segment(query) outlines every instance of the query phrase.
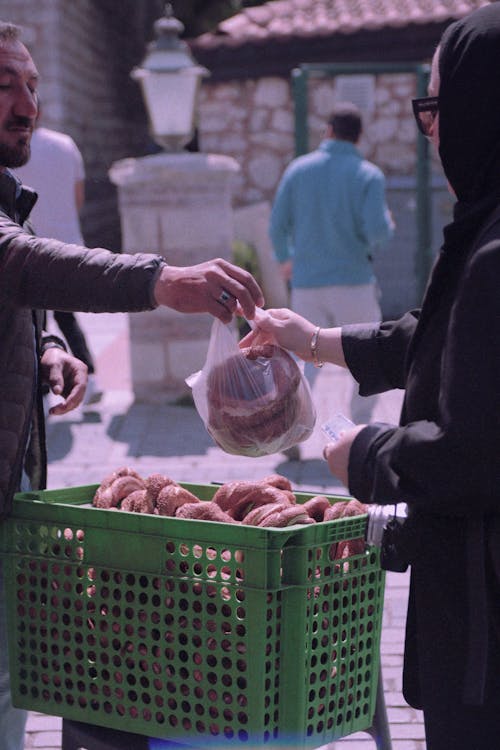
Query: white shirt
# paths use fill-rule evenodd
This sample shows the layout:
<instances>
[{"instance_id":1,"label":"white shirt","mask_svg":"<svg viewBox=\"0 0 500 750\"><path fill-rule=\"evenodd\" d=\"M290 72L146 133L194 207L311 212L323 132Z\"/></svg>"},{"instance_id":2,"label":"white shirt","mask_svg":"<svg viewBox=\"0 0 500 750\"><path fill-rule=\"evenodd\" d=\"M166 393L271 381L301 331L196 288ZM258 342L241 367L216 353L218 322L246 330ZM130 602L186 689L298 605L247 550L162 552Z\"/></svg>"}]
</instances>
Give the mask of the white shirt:
<instances>
[{"instance_id":1,"label":"white shirt","mask_svg":"<svg viewBox=\"0 0 500 750\"><path fill-rule=\"evenodd\" d=\"M15 170L25 185L34 189L38 194L38 200L31 213L30 217L34 230L38 236L58 239L64 242L84 245L75 198L75 184L84 179L84 165L80 151L70 136L38 126L33 133L31 144L31 156L29 162L24 166Z\"/></svg>"}]
</instances>

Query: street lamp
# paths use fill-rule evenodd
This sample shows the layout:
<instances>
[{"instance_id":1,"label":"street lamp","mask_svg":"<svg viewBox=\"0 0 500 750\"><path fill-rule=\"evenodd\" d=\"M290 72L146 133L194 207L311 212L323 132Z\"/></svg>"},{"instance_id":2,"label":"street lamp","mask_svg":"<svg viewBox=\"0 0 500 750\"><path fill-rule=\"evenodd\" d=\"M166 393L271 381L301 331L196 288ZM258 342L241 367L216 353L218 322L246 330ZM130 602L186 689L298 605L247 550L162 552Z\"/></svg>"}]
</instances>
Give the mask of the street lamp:
<instances>
[{"instance_id":1,"label":"street lamp","mask_svg":"<svg viewBox=\"0 0 500 750\"><path fill-rule=\"evenodd\" d=\"M155 22L154 29L157 38L148 45L147 54L140 67L134 69L131 73L131 77L140 82L144 99L150 122L150 131L154 140L166 150L172 152L180 151L193 137L194 131L196 100L202 77L209 75L207 70L196 63L189 50L188 45L179 38L184 29L183 24L173 16L172 4L167 2L164 16Z\"/></svg>"}]
</instances>

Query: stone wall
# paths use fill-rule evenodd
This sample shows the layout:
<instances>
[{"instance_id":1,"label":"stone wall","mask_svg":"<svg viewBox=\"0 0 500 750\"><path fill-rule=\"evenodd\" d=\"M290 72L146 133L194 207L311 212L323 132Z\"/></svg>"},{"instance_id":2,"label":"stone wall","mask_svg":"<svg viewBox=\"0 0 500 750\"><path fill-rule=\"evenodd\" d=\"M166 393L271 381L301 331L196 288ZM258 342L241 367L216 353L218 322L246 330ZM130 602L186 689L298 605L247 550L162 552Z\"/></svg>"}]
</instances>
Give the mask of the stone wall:
<instances>
[{"instance_id":1,"label":"stone wall","mask_svg":"<svg viewBox=\"0 0 500 750\"><path fill-rule=\"evenodd\" d=\"M290 81L277 77L256 80L246 79L212 84L209 79L202 87L199 110L199 136L201 150L229 155L242 166L235 187L235 208L264 203L271 205L281 174L295 154L294 123L294 106ZM416 143L417 133L411 107L411 98L415 96L416 82L412 74L383 74L375 77L371 109L363 113L364 131L359 147L363 155L380 166L387 176L387 198L397 226L395 235L387 247L375 257L375 269L382 294L381 300L384 317L392 317L420 303L416 269L417 264L416 167ZM308 88L308 113L309 149L315 148L324 136L325 123L336 97L334 78L311 79ZM432 193L432 248L439 248L442 227L450 218L451 202L439 164L431 153ZM256 229L256 238L262 236L263 228Z\"/></svg>"},{"instance_id":2,"label":"stone wall","mask_svg":"<svg viewBox=\"0 0 500 750\"><path fill-rule=\"evenodd\" d=\"M244 205L265 200L272 201L280 176L294 155L294 107L290 81L276 77L257 80L249 79L211 84L209 80L202 85L199 109L199 138L202 151L226 154L236 159L242 168L235 196L236 205ZM411 98L415 96L415 77L410 74L376 75L374 91L374 107L370 113L364 113L364 131L359 146L364 156L378 164L388 176L413 174L415 168L416 128L411 108ZM325 123L335 101L335 79L310 79L308 95L309 148L315 148L324 135Z\"/></svg>"},{"instance_id":3,"label":"stone wall","mask_svg":"<svg viewBox=\"0 0 500 750\"><path fill-rule=\"evenodd\" d=\"M130 71L145 55L145 40L151 38L153 20L163 13L161 4L152 0L121 0L117 3L110 0L45 0L41 3L34 0L1 0L1 18L23 26L25 42L31 51L41 75L40 92L43 104L43 125L71 134L82 152L86 168L86 203L82 219L84 236L88 245L119 249L121 244L116 192L108 178L108 169L116 159L147 153L152 147L147 131L147 121L138 85L129 78Z\"/></svg>"}]
</instances>

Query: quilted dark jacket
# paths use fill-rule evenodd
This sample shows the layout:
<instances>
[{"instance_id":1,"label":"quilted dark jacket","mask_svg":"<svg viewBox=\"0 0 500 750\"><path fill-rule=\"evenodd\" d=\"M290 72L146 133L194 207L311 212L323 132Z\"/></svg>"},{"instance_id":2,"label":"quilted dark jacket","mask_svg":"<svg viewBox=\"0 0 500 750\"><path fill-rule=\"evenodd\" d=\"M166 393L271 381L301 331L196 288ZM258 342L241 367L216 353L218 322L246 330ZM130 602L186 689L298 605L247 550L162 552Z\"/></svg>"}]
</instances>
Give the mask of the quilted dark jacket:
<instances>
[{"instance_id":1,"label":"quilted dark jacket","mask_svg":"<svg viewBox=\"0 0 500 750\"><path fill-rule=\"evenodd\" d=\"M36 193L26 187L19 191L17 182L9 172L0 172L0 517L9 513L14 493L19 489L24 459L25 467L35 489L43 488L46 477L46 463L41 392L37 369L41 351L43 311L48 309L101 312L132 312L155 308L152 290L163 259L153 254L117 255L103 249L90 249L33 236L26 220L36 200Z\"/></svg>"}]
</instances>

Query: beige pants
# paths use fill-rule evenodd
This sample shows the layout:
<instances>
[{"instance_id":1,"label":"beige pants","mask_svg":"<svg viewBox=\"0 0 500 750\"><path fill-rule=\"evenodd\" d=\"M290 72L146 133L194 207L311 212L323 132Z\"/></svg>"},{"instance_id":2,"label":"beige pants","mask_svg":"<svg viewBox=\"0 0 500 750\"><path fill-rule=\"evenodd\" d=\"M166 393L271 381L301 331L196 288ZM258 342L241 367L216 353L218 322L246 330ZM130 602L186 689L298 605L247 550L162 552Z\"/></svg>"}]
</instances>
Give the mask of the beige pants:
<instances>
[{"instance_id":1,"label":"beige pants","mask_svg":"<svg viewBox=\"0 0 500 750\"><path fill-rule=\"evenodd\" d=\"M374 281L372 284L340 286L335 285L313 288L302 288L292 289L291 296L291 308L296 312L322 328L340 326L355 323L381 322L381 311L379 303L379 289ZM369 422L377 400L377 396L363 397L359 395L357 382L353 381L353 390L350 405L350 417L355 424L364 424ZM318 370L310 362L305 365L305 374L312 389Z\"/></svg>"}]
</instances>

